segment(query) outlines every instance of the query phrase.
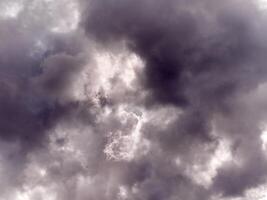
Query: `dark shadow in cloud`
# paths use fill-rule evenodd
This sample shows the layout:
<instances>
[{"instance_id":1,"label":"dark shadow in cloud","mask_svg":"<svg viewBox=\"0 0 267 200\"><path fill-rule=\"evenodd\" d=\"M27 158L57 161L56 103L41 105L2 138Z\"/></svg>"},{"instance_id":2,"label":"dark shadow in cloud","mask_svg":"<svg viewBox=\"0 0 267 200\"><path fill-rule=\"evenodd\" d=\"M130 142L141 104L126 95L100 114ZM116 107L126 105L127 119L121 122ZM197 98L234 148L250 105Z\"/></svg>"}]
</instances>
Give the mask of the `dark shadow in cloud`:
<instances>
[{"instance_id":1,"label":"dark shadow in cloud","mask_svg":"<svg viewBox=\"0 0 267 200\"><path fill-rule=\"evenodd\" d=\"M240 115L241 120L230 121L231 116L241 114L236 107L246 110L244 105L238 105L239 99L265 81L267 76L266 59L267 48L265 44L266 40L262 33L266 31L264 17L252 1L232 1L216 2L209 0L200 1L166 0L128 0L118 1L92 0L88 2L82 0L83 20L81 24L85 29L89 37L105 45L109 45L121 41L125 41L129 49L141 57L145 64L143 85L145 90L150 94L145 103L147 107L172 105L180 108L182 113L172 124L161 131L152 126L145 125L143 130L150 141L159 143L160 148L176 152L176 156L181 152L186 152L197 144L207 145L212 143L216 143L216 139L211 135L212 123L217 123L217 118L226 118L225 129L236 125L236 131L230 131L226 134L229 140L234 143L244 137L244 143L238 147L240 152L237 156L244 160L244 164L240 169L232 163L228 166L223 166L218 172L218 176L214 178L214 188L226 196L235 196L242 195L246 189L254 187L262 183L266 173L266 162L259 148L259 137L251 137L259 133L259 121ZM254 159L244 156L248 148L255 149L254 156L262 160L260 168L255 170ZM248 131L244 129L242 120L251 125ZM193 151L196 156L199 152ZM159 178L164 180L165 175Z\"/></svg>"},{"instance_id":2,"label":"dark shadow in cloud","mask_svg":"<svg viewBox=\"0 0 267 200\"><path fill-rule=\"evenodd\" d=\"M117 40L125 40L129 43L129 48L138 54L144 61L146 65L145 72L146 76L145 85L152 93L151 104L157 102L176 104L183 107L191 103L190 97L188 97L187 90L194 89L195 85L190 86L197 81L203 81L199 87L209 84L211 88L208 88L207 95L213 95L211 104L217 104L218 99L223 99L232 93L231 91L247 80L242 77L242 73L255 77L260 70L264 70L262 63L255 62L263 55L264 47L256 37L254 27L260 25L254 18L257 14L253 5L249 3L233 5L228 1L217 6L212 3L214 7L212 12L208 12L208 5L209 1L204 1L202 6L193 0L189 4L182 1L150 1L90 1L83 24L90 35L105 43L110 43ZM228 8L228 6L241 6L240 9L234 8ZM250 65L253 59L253 70ZM215 76L220 78L215 80Z\"/></svg>"}]
</instances>

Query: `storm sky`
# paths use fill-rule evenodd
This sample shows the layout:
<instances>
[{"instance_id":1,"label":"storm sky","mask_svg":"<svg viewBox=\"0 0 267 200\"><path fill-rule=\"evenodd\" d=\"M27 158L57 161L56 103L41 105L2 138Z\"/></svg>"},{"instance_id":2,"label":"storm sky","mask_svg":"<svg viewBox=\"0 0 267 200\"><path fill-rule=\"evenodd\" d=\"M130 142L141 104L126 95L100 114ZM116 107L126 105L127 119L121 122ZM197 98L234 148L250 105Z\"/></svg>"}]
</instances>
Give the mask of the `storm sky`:
<instances>
[{"instance_id":1,"label":"storm sky","mask_svg":"<svg viewBox=\"0 0 267 200\"><path fill-rule=\"evenodd\" d=\"M57 0L0 0L0 200L267 200L267 2L251 0Z\"/></svg>"}]
</instances>

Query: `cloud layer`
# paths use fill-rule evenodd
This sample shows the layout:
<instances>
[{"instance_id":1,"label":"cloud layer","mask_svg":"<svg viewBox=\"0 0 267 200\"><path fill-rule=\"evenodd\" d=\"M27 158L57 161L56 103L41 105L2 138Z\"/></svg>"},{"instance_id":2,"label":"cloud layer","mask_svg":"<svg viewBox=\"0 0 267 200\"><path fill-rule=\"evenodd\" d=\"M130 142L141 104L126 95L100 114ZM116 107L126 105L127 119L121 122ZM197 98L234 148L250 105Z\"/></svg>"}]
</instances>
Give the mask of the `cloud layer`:
<instances>
[{"instance_id":1,"label":"cloud layer","mask_svg":"<svg viewBox=\"0 0 267 200\"><path fill-rule=\"evenodd\" d=\"M262 138L266 125L266 90L267 70L266 66L267 40L266 35L266 12L255 1L227 0L222 2L189 0L81 0L77 1L63 0L55 2L47 0L14 0L1 2L0 9L3 13L0 17L0 112L0 199L31 200L41 199L56 200L111 200L203 200L260 199L259 192L265 193L267 166L266 152Z\"/></svg>"}]
</instances>

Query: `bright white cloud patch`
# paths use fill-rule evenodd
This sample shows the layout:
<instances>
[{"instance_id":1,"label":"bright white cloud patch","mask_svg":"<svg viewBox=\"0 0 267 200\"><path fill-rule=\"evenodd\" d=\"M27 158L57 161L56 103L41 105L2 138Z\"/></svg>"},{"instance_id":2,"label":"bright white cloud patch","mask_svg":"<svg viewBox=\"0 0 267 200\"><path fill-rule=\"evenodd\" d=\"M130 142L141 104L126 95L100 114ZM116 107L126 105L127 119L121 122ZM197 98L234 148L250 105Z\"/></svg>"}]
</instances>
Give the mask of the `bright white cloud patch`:
<instances>
[{"instance_id":1,"label":"bright white cloud patch","mask_svg":"<svg viewBox=\"0 0 267 200\"><path fill-rule=\"evenodd\" d=\"M265 0L258 0L259 7L264 10L267 9L267 1Z\"/></svg>"},{"instance_id":2,"label":"bright white cloud patch","mask_svg":"<svg viewBox=\"0 0 267 200\"><path fill-rule=\"evenodd\" d=\"M6 18L13 18L17 17L17 16L23 8L23 1L21 0L11 0L9 1L4 1L0 2L0 16Z\"/></svg>"},{"instance_id":3,"label":"bright white cloud patch","mask_svg":"<svg viewBox=\"0 0 267 200\"><path fill-rule=\"evenodd\" d=\"M58 14L58 18L59 18L57 22L51 30L54 32L62 33L72 31L76 29L78 25L80 18L80 14L78 8L77 2L68 0L61 0L57 2L52 1L50 2L49 2L53 7L54 5L53 10L50 11L56 13L57 16ZM63 10L62 8L63 6Z\"/></svg>"},{"instance_id":4,"label":"bright white cloud patch","mask_svg":"<svg viewBox=\"0 0 267 200\"><path fill-rule=\"evenodd\" d=\"M142 138L141 128L143 124L144 120L143 114L137 115L133 112L126 111L124 106L121 106L118 111L118 119L122 121L122 125L126 127L125 132L123 130L119 130L115 132L111 132L108 136L108 143L105 148L104 152L107 156L108 159L119 161L121 160L130 161L140 155L136 155L136 154L139 149L139 153L144 154L146 153L148 147L148 143L144 140Z\"/></svg>"},{"instance_id":5,"label":"bright white cloud patch","mask_svg":"<svg viewBox=\"0 0 267 200\"><path fill-rule=\"evenodd\" d=\"M121 90L129 89L135 89L133 83L134 85L133 81L136 81L136 74L137 70L140 70L143 66L144 65L142 61L137 55L133 53L128 51L126 47L122 44L121 48L123 49L118 52L112 52L98 51L95 55L97 67L96 72L98 76L99 80L99 87L103 88L104 91L109 92L113 90L114 82L117 79L121 80L124 85L121 85ZM128 88L124 88L125 85Z\"/></svg>"},{"instance_id":6,"label":"bright white cloud patch","mask_svg":"<svg viewBox=\"0 0 267 200\"><path fill-rule=\"evenodd\" d=\"M198 162L187 169L187 173L196 183L205 187L208 188L212 185L213 181L213 178L217 175L217 171L224 163L228 161L229 162L233 159L230 150L230 146L228 142L222 139L221 139L218 146L215 151L212 155L210 159L205 165L201 164L201 159L199 164Z\"/></svg>"}]
</instances>

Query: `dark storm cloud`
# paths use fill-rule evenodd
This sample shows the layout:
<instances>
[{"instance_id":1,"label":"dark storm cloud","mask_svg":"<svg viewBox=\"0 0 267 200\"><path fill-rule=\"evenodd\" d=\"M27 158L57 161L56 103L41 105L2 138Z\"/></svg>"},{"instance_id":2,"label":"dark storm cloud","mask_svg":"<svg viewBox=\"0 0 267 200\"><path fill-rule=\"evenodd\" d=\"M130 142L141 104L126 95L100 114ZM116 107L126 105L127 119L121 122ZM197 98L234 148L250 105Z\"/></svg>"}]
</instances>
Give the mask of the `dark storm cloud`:
<instances>
[{"instance_id":1,"label":"dark storm cloud","mask_svg":"<svg viewBox=\"0 0 267 200\"><path fill-rule=\"evenodd\" d=\"M234 144L238 143L233 154L243 162L238 166L232 162L222 167L214 179L214 184L211 188L225 196L235 196L242 195L246 189L254 187L264 182L266 178L266 159L260 147L260 131L259 126L263 119L250 118L247 108L240 99L245 98L245 94L251 91L266 80L267 71L266 64L266 40L263 34L266 30L266 21L263 15L252 1L230 1L218 2L207 0L203 1L161 0L150 0L138 1L131 0L117 1L94 0L87 2L82 0L83 18L82 25L90 37L103 44L108 46L121 41L125 41L129 49L139 55L145 64L143 83L144 89L150 92L145 102L147 107L173 105L182 110L182 114L169 126L160 130L156 124L153 129L153 122L148 122L143 128L145 136L152 142L158 143L158 147L170 153L165 153L174 159L175 155L184 154L187 160L199 155L198 148L216 143L218 137L210 135L213 122L224 131L221 136L226 137ZM172 191L167 189L158 193L153 193L158 197L142 197L146 199L183 199L179 192L176 197L171 197ZM160 169L153 165L150 170L166 171L165 166ZM162 174L158 181L163 183L168 174ZM152 185L146 188L147 195L154 186L155 180ZM192 196L185 199L198 199ZM255 159L258 160L259 165L255 165ZM170 188L173 181L168 181ZM159 161L151 161L151 165ZM254 152L249 154L249 149ZM191 192L190 187L186 191ZM167 197L163 193L168 193Z\"/></svg>"},{"instance_id":2,"label":"dark storm cloud","mask_svg":"<svg viewBox=\"0 0 267 200\"><path fill-rule=\"evenodd\" d=\"M267 81L266 55L267 51L266 24L266 17L252 1L230 0L221 1L203 0L80 0L81 22L75 30L65 32L53 26L64 12L63 7L76 1L22 1L22 9L15 18L0 18L0 158L3 163L0 167L0 182L2 197L6 199L14 199L12 191L27 191L32 199L48 198L53 194L57 200L82 200L86 199L99 200L209 200L217 196L228 197L242 197L247 190L266 183L267 173L267 161L260 137L262 124L266 123L266 95L259 86ZM126 67L126 61L133 53L140 57L144 68L136 68L130 66L137 76L130 88L122 78L130 78L124 71ZM232 158L224 162L215 170L212 161L223 140L229 142ZM44 196L33 195L37 186L45 190ZM119 53L123 54L122 62L116 57ZM58 13L52 10L59 5ZM114 62L108 63L109 55ZM126 49L121 48L126 43ZM99 59L104 61L97 63Z\"/></svg>"},{"instance_id":3,"label":"dark storm cloud","mask_svg":"<svg viewBox=\"0 0 267 200\"><path fill-rule=\"evenodd\" d=\"M191 103L187 96L187 90L194 89L198 83L202 93L206 92L208 96L212 101L214 105L217 100L223 99L234 91L240 82L250 80L245 80L249 74L253 75L264 71L263 63L257 60L263 58L263 47L255 34L260 34L256 28L261 25L256 12L252 4L244 3L235 4L228 1L217 6L207 0L200 4L193 1L189 2L179 1L121 1L117 2L113 1L90 1L87 12L88 17L83 23L89 34L105 42L112 42L117 39L126 40L129 44L130 48L144 59L146 66L145 72L146 76L145 84L152 92L153 97L152 100L157 101L185 106ZM240 9L232 8L232 6L240 6ZM212 9L209 13L207 9ZM257 65L252 68L251 65ZM255 59L257 63L253 62Z\"/></svg>"}]
</instances>

